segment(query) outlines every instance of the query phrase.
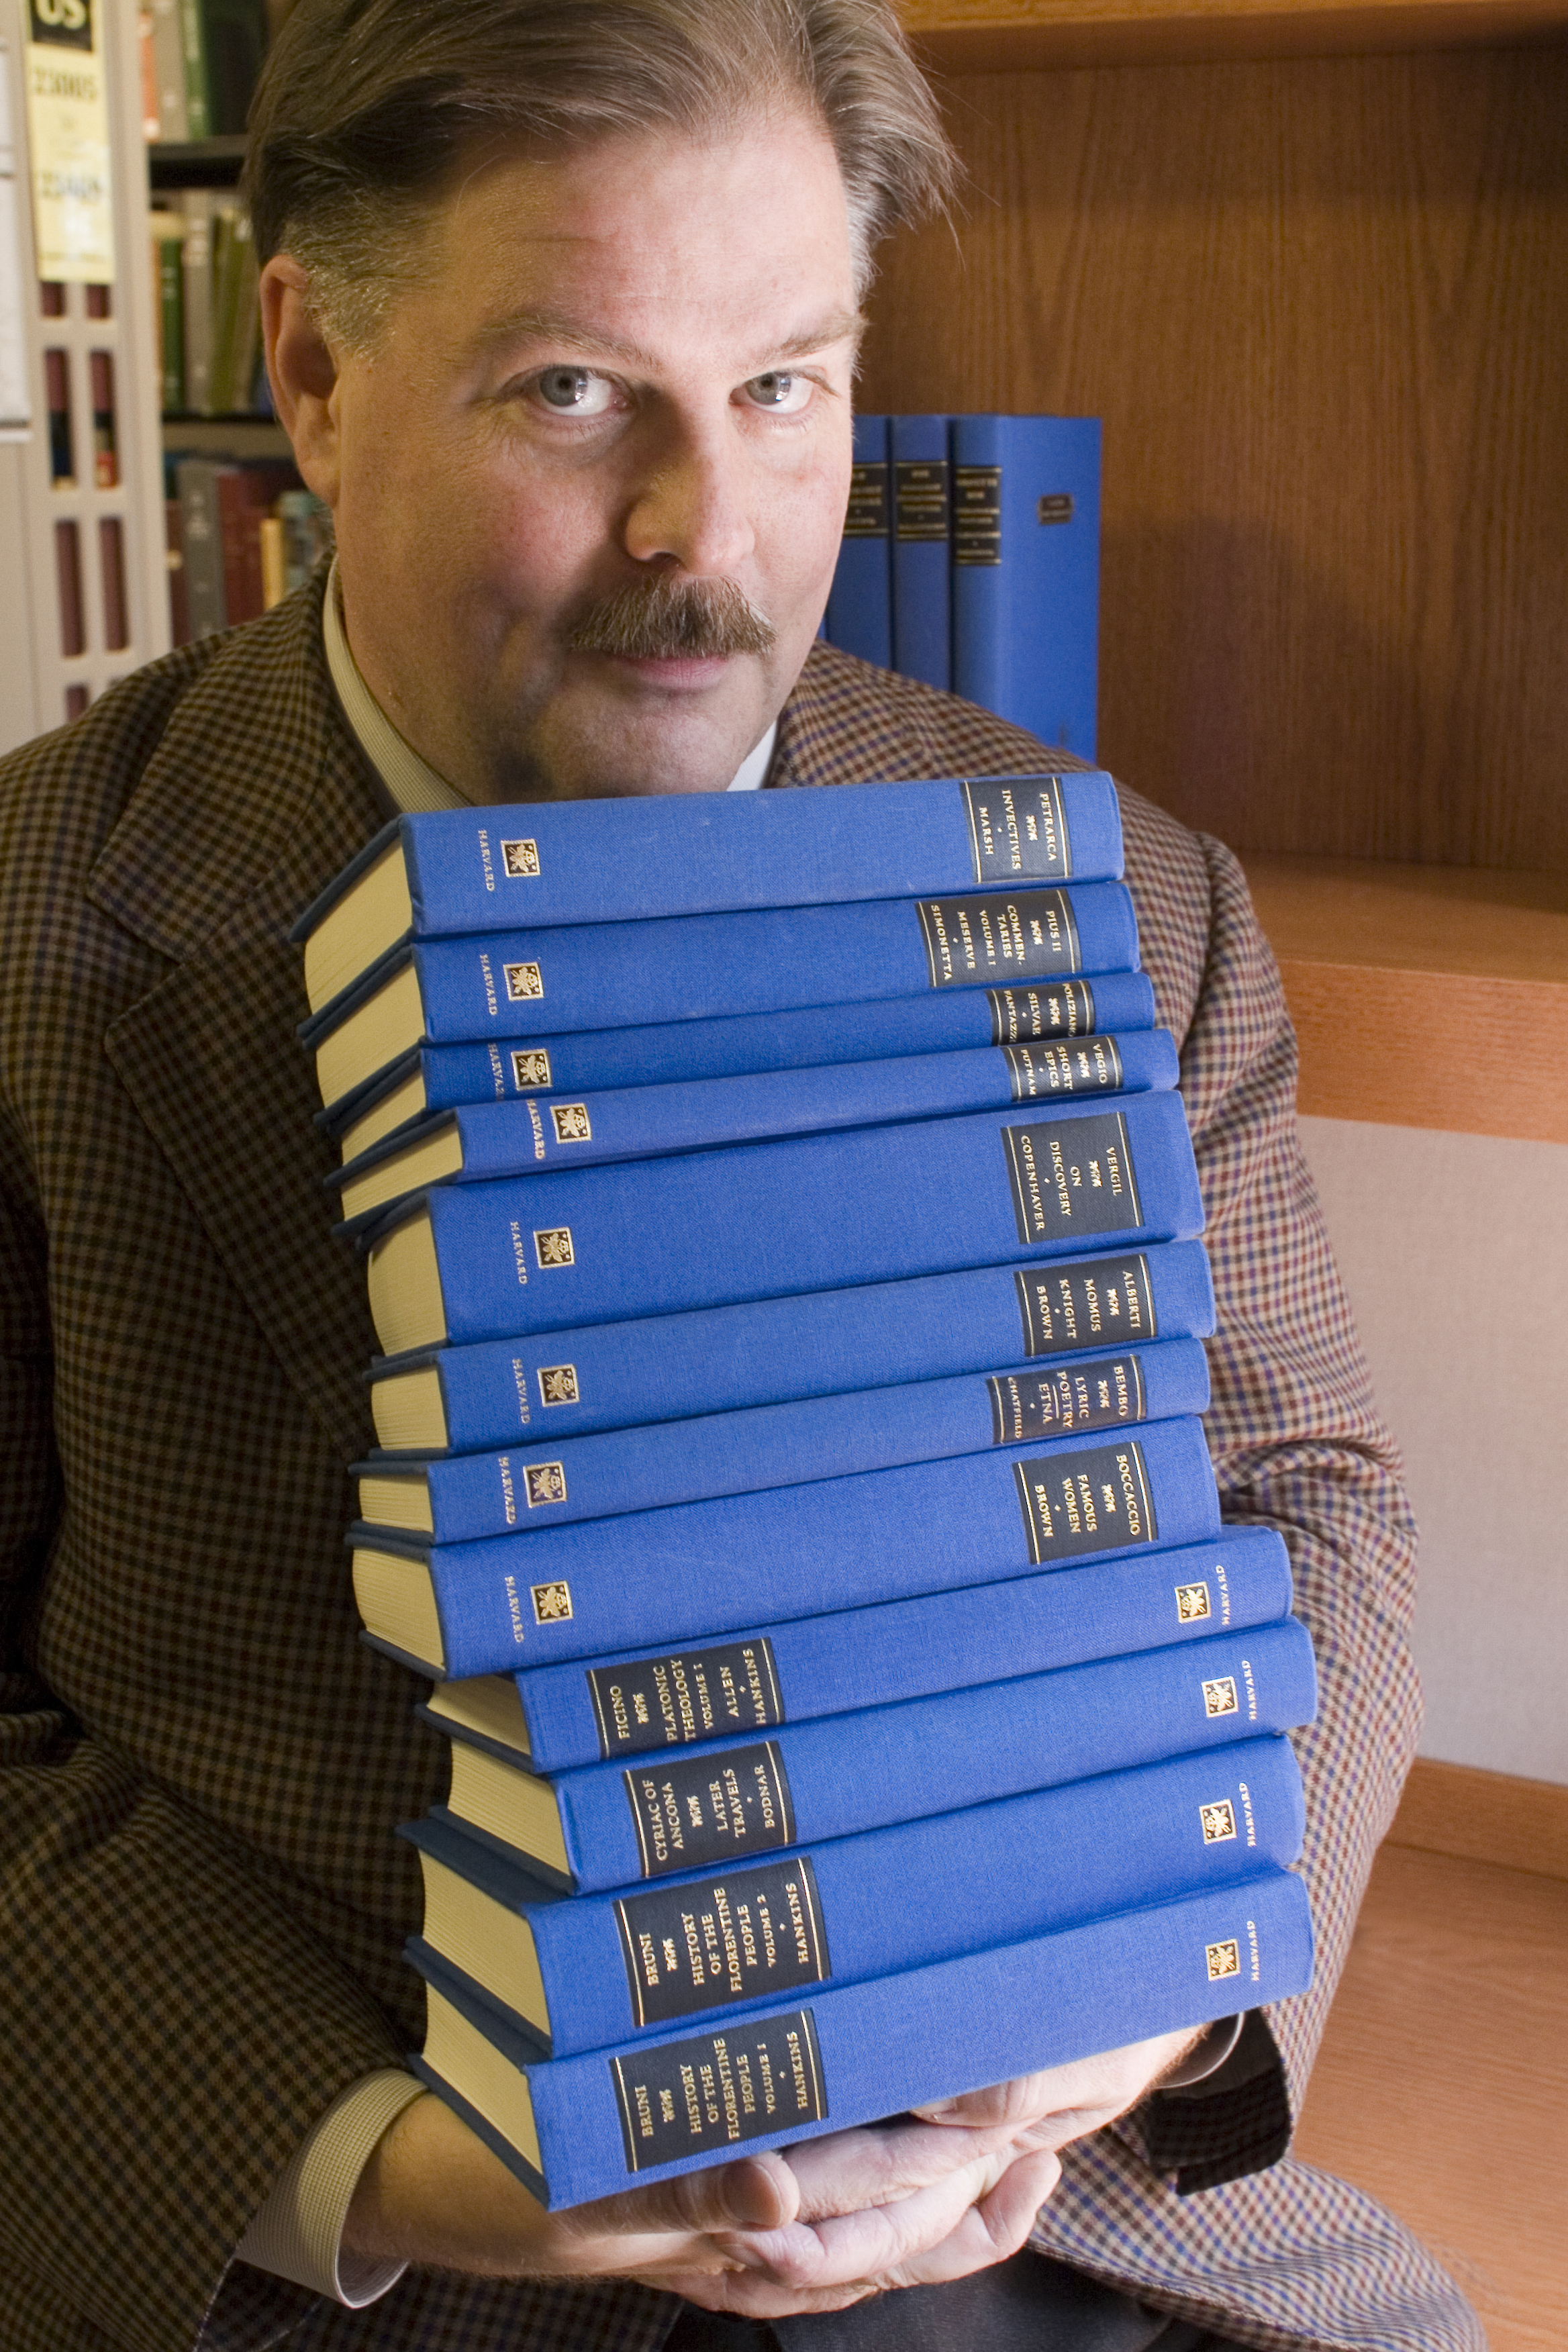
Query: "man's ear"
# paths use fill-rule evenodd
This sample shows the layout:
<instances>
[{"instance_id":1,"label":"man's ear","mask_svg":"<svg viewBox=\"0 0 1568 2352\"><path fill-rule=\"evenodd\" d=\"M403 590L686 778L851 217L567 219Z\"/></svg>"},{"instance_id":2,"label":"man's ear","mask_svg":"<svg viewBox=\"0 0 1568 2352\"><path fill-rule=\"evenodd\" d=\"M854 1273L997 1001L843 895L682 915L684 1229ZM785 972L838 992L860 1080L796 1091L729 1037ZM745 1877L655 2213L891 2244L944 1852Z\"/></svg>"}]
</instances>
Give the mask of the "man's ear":
<instances>
[{"instance_id":1,"label":"man's ear","mask_svg":"<svg viewBox=\"0 0 1568 2352\"><path fill-rule=\"evenodd\" d=\"M331 507L337 502L340 469L336 393L338 382L338 360L308 304L308 272L289 255L277 255L267 263L259 280L263 348L277 415L289 435L300 473L310 488Z\"/></svg>"}]
</instances>

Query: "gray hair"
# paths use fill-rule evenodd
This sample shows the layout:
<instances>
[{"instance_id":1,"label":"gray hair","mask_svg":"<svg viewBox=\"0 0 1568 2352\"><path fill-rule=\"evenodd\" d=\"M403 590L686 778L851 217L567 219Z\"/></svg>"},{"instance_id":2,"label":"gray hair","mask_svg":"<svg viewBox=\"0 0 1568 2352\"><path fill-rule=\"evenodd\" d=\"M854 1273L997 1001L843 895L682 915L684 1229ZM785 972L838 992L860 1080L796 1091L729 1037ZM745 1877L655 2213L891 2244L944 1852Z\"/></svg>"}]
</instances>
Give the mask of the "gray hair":
<instances>
[{"instance_id":1,"label":"gray hair","mask_svg":"<svg viewBox=\"0 0 1568 2352\"><path fill-rule=\"evenodd\" d=\"M498 141L551 148L661 129L708 138L784 108L803 109L834 145L847 194L858 289L869 283L875 245L889 229L945 207L957 167L935 103L887 0L300 0L271 52L252 110L244 183L260 261L287 251L310 273L312 306L331 332L351 348L371 348L395 287L411 272L419 232L474 147Z\"/></svg>"}]
</instances>

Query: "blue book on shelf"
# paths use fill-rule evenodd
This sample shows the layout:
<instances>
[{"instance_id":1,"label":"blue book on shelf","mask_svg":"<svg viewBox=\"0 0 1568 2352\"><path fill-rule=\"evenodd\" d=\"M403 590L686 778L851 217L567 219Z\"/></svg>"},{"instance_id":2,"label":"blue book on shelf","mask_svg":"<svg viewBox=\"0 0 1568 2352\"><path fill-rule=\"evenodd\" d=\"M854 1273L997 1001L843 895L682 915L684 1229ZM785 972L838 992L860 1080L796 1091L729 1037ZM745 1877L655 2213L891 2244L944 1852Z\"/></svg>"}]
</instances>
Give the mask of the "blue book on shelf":
<instances>
[{"instance_id":1,"label":"blue book on shelf","mask_svg":"<svg viewBox=\"0 0 1568 2352\"><path fill-rule=\"evenodd\" d=\"M1155 1025L1152 984L1143 972L1122 972L1032 983L1016 989L952 990L889 1001L826 1005L768 1013L681 1021L602 1031L415 1046L379 1075L316 1117L324 1132L342 1140L344 1161L422 1116L454 1107L554 1093L621 1088L1009 1045L1074 1041L1101 1034L1147 1030Z\"/></svg>"},{"instance_id":2,"label":"blue book on shelf","mask_svg":"<svg viewBox=\"0 0 1568 2352\"><path fill-rule=\"evenodd\" d=\"M1200 1340L1181 1339L991 1375L935 1380L654 1424L493 1453L446 1456L409 1467L396 1455L357 1464L360 1521L430 1533L440 1543L466 1542L543 1527L973 1453L990 1447L1203 1412L1209 1401L1207 1359Z\"/></svg>"},{"instance_id":3,"label":"blue book on shelf","mask_svg":"<svg viewBox=\"0 0 1568 2352\"><path fill-rule=\"evenodd\" d=\"M1078 973L1131 972L1139 963L1135 914L1124 884L1111 882L942 898L578 926L440 940L399 947L300 1032L315 1058L324 1103L333 1103L417 1043L535 1036L542 1031L595 1030L926 995L928 992L972 988L1021 993Z\"/></svg>"},{"instance_id":4,"label":"blue book on shelf","mask_svg":"<svg viewBox=\"0 0 1568 2352\"><path fill-rule=\"evenodd\" d=\"M440 1684L421 1711L437 1730L485 1746L503 1759L546 1774L608 1759L651 1755L719 1737L1035 1674L1270 1622L1290 1612L1289 1556L1274 1528L1227 1527L1209 1544L1165 1549L1081 1568L1069 1577L1038 1574L754 1628L672 1652L647 1650Z\"/></svg>"},{"instance_id":5,"label":"blue book on shelf","mask_svg":"<svg viewBox=\"0 0 1568 2352\"><path fill-rule=\"evenodd\" d=\"M439 1183L470 1183L702 1150L716 1146L911 1121L1023 1104L1166 1090L1176 1085L1180 1066L1172 1033L1160 1029L1065 1041L1004 1046L652 1086L606 1092L468 1106L433 1114L405 1136L395 1135L374 1145L325 1181L341 1191L344 1223L350 1231L404 1198Z\"/></svg>"},{"instance_id":6,"label":"blue book on shelf","mask_svg":"<svg viewBox=\"0 0 1568 2352\"><path fill-rule=\"evenodd\" d=\"M504 1337L925 1274L1196 1236L1205 1218L1182 1098L1165 1092L1123 1097L1114 1108L1068 1104L1047 1114L994 1113L746 1145L626 1166L551 1172L487 1183L439 1186L397 1216L373 1244L367 1277L372 1311L384 1351Z\"/></svg>"},{"instance_id":7,"label":"blue book on shelf","mask_svg":"<svg viewBox=\"0 0 1568 2352\"><path fill-rule=\"evenodd\" d=\"M412 2066L552 2210L658 2179L900 2113L991 2084L1279 2000L1308 1988L1313 1961L1306 1887L1290 1871L1276 1870L1173 1900L857 1984L826 1987L795 2008L765 2008L722 2028L543 2061L529 2031L421 1944L407 1948L429 1988L426 2046Z\"/></svg>"},{"instance_id":8,"label":"blue book on shelf","mask_svg":"<svg viewBox=\"0 0 1568 2352\"><path fill-rule=\"evenodd\" d=\"M462 1739L454 1742L447 1810L462 1823L520 1853L531 1872L570 1892L596 1892L694 1869L732 1869L764 1853L914 1820L1310 1723L1317 1706L1311 1642L1302 1623L1289 1618L1247 1632L780 1727L762 1739L748 1733L631 1764L598 1763L544 1779Z\"/></svg>"},{"instance_id":9,"label":"blue book on shelf","mask_svg":"<svg viewBox=\"0 0 1568 2352\"><path fill-rule=\"evenodd\" d=\"M468 1676L720 1632L1017 1576L1029 1569L1214 1538L1219 1528L1218 1494L1199 1421L1184 1418L1144 1424L1136 1436L1094 1434L552 1528L453 1546L386 1528L351 1529L355 1590L366 1632L423 1672Z\"/></svg>"},{"instance_id":10,"label":"blue book on shelf","mask_svg":"<svg viewBox=\"0 0 1568 2352\"><path fill-rule=\"evenodd\" d=\"M852 474L843 539L825 615L826 634L833 646L884 668L892 667L890 517L889 448L889 421L886 415L856 415L853 425Z\"/></svg>"},{"instance_id":11,"label":"blue book on shelf","mask_svg":"<svg viewBox=\"0 0 1568 2352\"><path fill-rule=\"evenodd\" d=\"M950 509L949 419L944 415L897 415L890 419L892 474L893 667L902 674L944 690L951 685Z\"/></svg>"},{"instance_id":12,"label":"blue book on shelf","mask_svg":"<svg viewBox=\"0 0 1568 2352\"><path fill-rule=\"evenodd\" d=\"M1305 1813L1300 1773L1288 1741L1275 1736L847 1837L717 1872L685 1873L652 1887L573 1899L547 1894L525 1869L448 1817L429 1816L401 1830L420 1853L426 1894L422 1941L533 2032L547 2057L595 2050L699 2016L813 1995L816 1987L881 1977L1289 1865L1300 1853Z\"/></svg>"},{"instance_id":13,"label":"blue book on shelf","mask_svg":"<svg viewBox=\"0 0 1568 2352\"><path fill-rule=\"evenodd\" d=\"M1215 1327L1212 1283L1204 1244L1194 1240L1023 1268L996 1267L773 1299L431 1351L374 1367L371 1395L379 1444L388 1451L467 1453L861 1389L972 1372L1163 1337L1208 1336Z\"/></svg>"},{"instance_id":14,"label":"blue book on shelf","mask_svg":"<svg viewBox=\"0 0 1568 2352\"><path fill-rule=\"evenodd\" d=\"M1098 419L1074 417L967 415L952 419L952 681L954 691L1086 760L1095 757L1098 659L1100 431Z\"/></svg>"}]
</instances>

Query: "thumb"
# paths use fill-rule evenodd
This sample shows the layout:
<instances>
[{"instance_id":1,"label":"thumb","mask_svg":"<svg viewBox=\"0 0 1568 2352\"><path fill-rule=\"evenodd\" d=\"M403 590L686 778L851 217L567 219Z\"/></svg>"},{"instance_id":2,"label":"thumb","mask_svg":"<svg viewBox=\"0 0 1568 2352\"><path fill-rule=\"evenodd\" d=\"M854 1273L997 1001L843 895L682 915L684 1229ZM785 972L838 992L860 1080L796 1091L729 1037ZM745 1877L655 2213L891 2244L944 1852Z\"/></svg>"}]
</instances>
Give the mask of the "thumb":
<instances>
[{"instance_id":1,"label":"thumb","mask_svg":"<svg viewBox=\"0 0 1568 2352\"><path fill-rule=\"evenodd\" d=\"M782 2156L770 2152L721 2166L704 2168L630 2193L615 2200L628 2222L639 2229L698 2233L720 2231L771 2231L785 2227L796 2218L800 2203L799 2182Z\"/></svg>"}]
</instances>

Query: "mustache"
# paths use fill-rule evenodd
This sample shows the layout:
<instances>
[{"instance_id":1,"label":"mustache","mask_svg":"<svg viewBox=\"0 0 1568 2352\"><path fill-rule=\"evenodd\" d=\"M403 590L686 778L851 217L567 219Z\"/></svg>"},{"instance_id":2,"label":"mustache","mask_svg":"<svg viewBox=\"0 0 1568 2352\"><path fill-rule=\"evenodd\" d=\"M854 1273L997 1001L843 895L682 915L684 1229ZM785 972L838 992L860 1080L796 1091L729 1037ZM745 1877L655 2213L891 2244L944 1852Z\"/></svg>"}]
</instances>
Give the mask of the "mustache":
<instances>
[{"instance_id":1,"label":"mustache","mask_svg":"<svg viewBox=\"0 0 1568 2352\"><path fill-rule=\"evenodd\" d=\"M568 650L639 659L678 656L702 658L738 654L759 655L770 651L777 640L773 625L733 582L711 581L655 579L631 583L606 601L590 605L569 628L564 640Z\"/></svg>"}]
</instances>

